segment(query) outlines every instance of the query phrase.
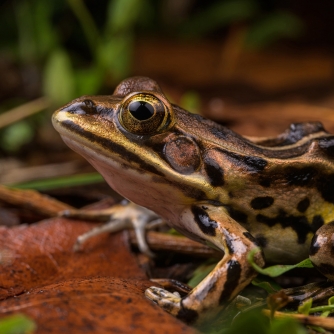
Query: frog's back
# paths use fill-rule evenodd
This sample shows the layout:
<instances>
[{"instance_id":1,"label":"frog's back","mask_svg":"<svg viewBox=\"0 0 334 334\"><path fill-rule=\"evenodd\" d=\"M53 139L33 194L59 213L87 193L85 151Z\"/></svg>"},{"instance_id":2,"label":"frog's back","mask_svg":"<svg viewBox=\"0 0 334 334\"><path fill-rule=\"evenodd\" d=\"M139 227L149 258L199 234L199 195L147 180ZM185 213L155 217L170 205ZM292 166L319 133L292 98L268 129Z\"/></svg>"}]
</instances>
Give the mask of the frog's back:
<instances>
[{"instance_id":1,"label":"frog's back","mask_svg":"<svg viewBox=\"0 0 334 334\"><path fill-rule=\"evenodd\" d=\"M244 226L258 241L263 248L268 259L275 262L294 262L307 257L312 236L322 225L332 222L334 218L334 137L325 131L320 123L304 123L294 124L284 133L274 139L258 139L254 142L248 140L223 127L209 121L201 122L201 127L192 131L202 133L202 147L206 147L202 154L209 183L214 187L221 187L223 196L220 201L225 205L231 217Z\"/></svg>"}]
</instances>

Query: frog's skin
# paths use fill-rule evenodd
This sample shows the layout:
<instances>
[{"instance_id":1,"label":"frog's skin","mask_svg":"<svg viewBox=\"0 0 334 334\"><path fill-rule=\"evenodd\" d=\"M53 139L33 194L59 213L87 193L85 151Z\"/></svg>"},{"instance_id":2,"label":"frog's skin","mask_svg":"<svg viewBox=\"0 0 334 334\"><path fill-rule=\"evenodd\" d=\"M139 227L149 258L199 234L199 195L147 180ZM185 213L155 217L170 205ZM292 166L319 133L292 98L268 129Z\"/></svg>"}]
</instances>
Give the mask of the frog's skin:
<instances>
[{"instance_id":1,"label":"frog's skin","mask_svg":"<svg viewBox=\"0 0 334 334\"><path fill-rule=\"evenodd\" d=\"M325 242L332 237L334 214L334 137L326 132L320 123L303 123L291 125L287 131L275 138L249 140L220 125L188 112L175 105L170 104L157 84L149 78L136 77L122 81L112 96L84 96L73 101L53 114L53 124L68 146L83 156L101 173L112 188L128 199L155 212L165 218L172 227L193 239L211 244L224 252L223 258L206 278L186 296L182 298L165 290L153 287L146 291L146 295L172 314L190 321L200 317L209 309L221 309L243 289L256 275L246 259L247 252L260 245L267 260L271 262L296 263L310 255L314 264L330 278L334 278L333 247ZM259 251L255 257L256 264L264 266L263 254ZM322 245L327 249L322 253Z\"/></svg>"}]
</instances>

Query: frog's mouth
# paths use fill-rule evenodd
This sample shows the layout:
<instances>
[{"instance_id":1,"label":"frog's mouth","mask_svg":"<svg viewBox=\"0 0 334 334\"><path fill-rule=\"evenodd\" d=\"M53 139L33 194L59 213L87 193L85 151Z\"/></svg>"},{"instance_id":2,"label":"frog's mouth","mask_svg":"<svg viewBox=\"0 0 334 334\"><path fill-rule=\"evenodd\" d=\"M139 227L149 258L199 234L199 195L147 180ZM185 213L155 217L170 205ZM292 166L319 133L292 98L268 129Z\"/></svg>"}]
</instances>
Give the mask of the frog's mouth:
<instances>
[{"instance_id":1,"label":"frog's mouth","mask_svg":"<svg viewBox=\"0 0 334 334\"><path fill-rule=\"evenodd\" d=\"M59 111L54 114L53 121L54 127L60 134L67 145L85 158L102 174L112 188L124 196L134 201L128 193L126 194L119 181L115 181L113 175L127 183L127 190L131 189L139 194L139 191L134 190L135 185L139 188L159 189L159 198L164 201L167 193L172 202L188 204L194 202L212 200L217 199L217 193L212 191L212 187L205 187L205 181L200 173L196 173L188 175L181 175L170 167L157 153L153 152L143 145L126 137L117 127L114 121L104 122L100 122L87 118L83 115L74 114L70 114L65 111ZM160 196L160 192L164 192L164 196ZM146 195L150 198L150 193Z\"/></svg>"},{"instance_id":2,"label":"frog's mouth","mask_svg":"<svg viewBox=\"0 0 334 334\"><path fill-rule=\"evenodd\" d=\"M117 130L110 131L108 137L104 136L102 131L91 131L81 126L79 122L73 121L69 118L62 119L56 114L53 118L53 124L55 128L60 134L66 144L75 151L90 161L95 158L94 160L103 161L115 169L127 167L125 168L140 170L155 176L166 177L165 173L161 169L162 166L155 161L150 163L149 159L144 160L136 151L143 149L138 147L123 136L116 133ZM113 136L110 136L110 132L112 132Z\"/></svg>"}]
</instances>

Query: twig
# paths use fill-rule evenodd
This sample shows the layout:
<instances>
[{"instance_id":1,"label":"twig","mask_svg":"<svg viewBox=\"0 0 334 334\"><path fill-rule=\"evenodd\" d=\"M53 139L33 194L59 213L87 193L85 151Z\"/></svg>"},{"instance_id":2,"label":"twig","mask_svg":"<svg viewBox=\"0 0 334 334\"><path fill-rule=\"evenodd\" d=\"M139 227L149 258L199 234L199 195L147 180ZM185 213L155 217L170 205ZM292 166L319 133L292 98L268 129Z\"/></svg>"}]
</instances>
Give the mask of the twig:
<instances>
[{"instance_id":1,"label":"twig","mask_svg":"<svg viewBox=\"0 0 334 334\"><path fill-rule=\"evenodd\" d=\"M334 318L327 318L319 316L314 316L299 314L295 314L280 312L275 312L274 314L274 318L292 318L305 325L317 326L325 328L329 330L334 330ZM270 315L270 310L263 310L264 314L269 317Z\"/></svg>"},{"instance_id":2,"label":"twig","mask_svg":"<svg viewBox=\"0 0 334 334\"><path fill-rule=\"evenodd\" d=\"M22 190L18 189L10 188L0 185L0 200L11 204L30 209L43 214L50 217L55 216L61 211L73 209L71 206L44 195L32 190Z\"/></svg>"},{"instance_id":3,"label":"twig","mask_svg":"<svg viewBox=\"0 0 334 334\"><path fill-rule=\"evenodd\" d=\"M182 236L177 236L169 234L150 231L146 232L146 240L148 245L150 249L154 250L158 250L173 251L180 253L193 255L199 257L203 257L207 258L210 257L221 258L223 254L207 246ZM131 244L137 246L137 239L133 230L129 231L130 240Z\"/></svg>"},{"instance_id":4,"label":"twig","mask_svg":"<svg viewBox=\"0 0 334 334\"><path fill-rule=\"evenodd\" d=\"M45 97L40 97L42 98L39 98L19 106L19 107L14 108L0 115L0 128L2 128L16 122L43 110L50 106L50 104L49 100Z\"/></svg>"}]
</instances>

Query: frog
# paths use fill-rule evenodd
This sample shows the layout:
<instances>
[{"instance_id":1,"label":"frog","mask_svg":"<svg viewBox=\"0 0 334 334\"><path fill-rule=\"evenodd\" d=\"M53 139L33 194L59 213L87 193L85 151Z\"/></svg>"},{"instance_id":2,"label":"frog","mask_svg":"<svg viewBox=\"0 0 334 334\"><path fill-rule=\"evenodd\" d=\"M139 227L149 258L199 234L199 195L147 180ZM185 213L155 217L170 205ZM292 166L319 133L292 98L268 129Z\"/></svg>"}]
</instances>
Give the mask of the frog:
<instances>
[{"instance_id":1,"label":"frog","mask_svg":"<svg viewBox=\"0 0 334 334\"><path fill-rule=\"evenodd\" d=\"M198 285L183 296L153 285L145 291L145 296L171 314L187 322L196 322L225 308L252 280L257 274L246 257L251 252L255 253L253 261L262 268L266 263L292 264L309 257L316 268L330 279L334 279L334 266L332 238L334 230L334 136L326 131L320 122L294 123L284 132L275 137L253 138L242 136L224 126L197 114L193 114L170 102L156 82L148 77L134 77L121 81L112 95L82 96L54 112L52 119L53 125L67 145L88 160L114 190L129 200L152 211L180 233L192 239L209 245L221 251L222 257L213 270Z\"/></svg>"}]
</instances>

